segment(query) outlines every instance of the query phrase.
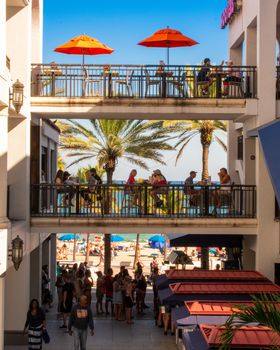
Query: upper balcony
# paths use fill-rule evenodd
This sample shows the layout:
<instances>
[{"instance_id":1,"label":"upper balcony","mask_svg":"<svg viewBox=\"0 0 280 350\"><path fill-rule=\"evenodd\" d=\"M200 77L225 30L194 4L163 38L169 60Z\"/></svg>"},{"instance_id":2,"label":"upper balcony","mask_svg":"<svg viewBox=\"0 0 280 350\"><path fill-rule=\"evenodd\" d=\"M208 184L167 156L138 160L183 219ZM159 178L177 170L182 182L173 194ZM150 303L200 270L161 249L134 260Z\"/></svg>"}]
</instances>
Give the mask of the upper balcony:
<instances>
[{"instance_id":1,"label":"upper balcony","mask_svg":"<svg viewBox=\"0 0 280 350\"><path fill-rule=\"evenodd\" d=\"M257 98L257 72L255 66L243 66L229 67L214 66L210 67L210 75L206 77L200 74L202 66L169 66L162 70L158 66L146 65L88 65L56 64L32 64L31 86L32 104L31 112L35 115L40 115L45 117L66 118L83 118L97 117L108 118L125 118L144 119L184 119L189 118L196 119L233 119L240 118L247 113L249 104L250 113L254 115L255 111L250 102Z\"/></svg>"},{"instance_id":2,"label":"upper balcony","mask_svg":"<svg viewBox=\"0 0 280 350\"><path fill-rule=\"evenodd\" d=\"M31 185L31 222L33 229L44 232L65 232L62 230L77 232L92 227L103 232L110 227L117 233L121 226L121 232L138 232L144 232L152 227L156 230L178 233L193 232L192 229L199 229L200 233L211 233L211 229L216 235L221 228L221 233L225 234L225 228L229 229L227 233L241 234L236 227L241 227L243 233L253 234L252 228L256 227L256 186L236 185L202 185L186 186L182 184L169 184L165 186L151 186L147 184L127 185L121 184L90 186L83 184L58 186L51 184Z\"/></svg>"}]
</instances>

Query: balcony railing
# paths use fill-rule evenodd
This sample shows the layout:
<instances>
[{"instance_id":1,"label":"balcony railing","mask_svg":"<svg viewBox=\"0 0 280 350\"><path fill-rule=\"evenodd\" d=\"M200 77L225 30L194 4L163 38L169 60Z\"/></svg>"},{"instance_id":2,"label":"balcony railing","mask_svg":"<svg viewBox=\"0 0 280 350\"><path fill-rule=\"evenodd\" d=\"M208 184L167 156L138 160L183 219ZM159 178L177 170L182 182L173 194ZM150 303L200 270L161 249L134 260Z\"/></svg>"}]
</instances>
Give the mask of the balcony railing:
<instances>
[{"instance_id":1,"label":"balcony railing","mask_svg":"<svg viewBox=\"0 0 280 350\"><path fill-rule=\"evenodd\" d=\"M229 68L218 66L211 66L207 76L203 76L199 73L202 67L189 65L185 66L173 65L166 67L163 71L159 69L159 66L145 65L92 65L50 64L32 64L31 91L32 96L51 97L66 97L70 98L75 97L91 97L110 98L125 97L141 99L148 98L179 98L183 99L196 98L257 98L256 83L256 67L252 66L238 66Z\"/></svg>"},{"instance_id":2,"label":"balcony railing","mask_svg":"<svg viewBox=\"0 0 280 350\"><path fill-rule=\"evenodd\" d=\"M57 186L52 184L42 184L38 185L31 185L31 216L36 217L89 217L112 218L125 217L188 218L215 217L226 218L254 218L256 214L256 186L240 185L196 185L190 186L169 184L165 186L152 186L144 184L130 185L121 185L117 184L109 185L88 186L87 184Z\"/></svg>"}]
</instances>

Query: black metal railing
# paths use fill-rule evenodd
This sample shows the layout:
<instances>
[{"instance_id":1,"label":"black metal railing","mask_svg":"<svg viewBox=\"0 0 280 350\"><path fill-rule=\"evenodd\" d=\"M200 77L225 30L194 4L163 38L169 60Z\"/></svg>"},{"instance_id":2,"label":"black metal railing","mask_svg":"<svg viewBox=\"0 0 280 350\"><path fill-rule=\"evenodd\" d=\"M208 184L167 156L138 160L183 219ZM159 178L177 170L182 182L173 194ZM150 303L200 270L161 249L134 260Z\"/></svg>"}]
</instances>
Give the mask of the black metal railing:
<instances>
[{"instance_id":1,"label":"black metal railing","mask_svg":"<svg viewBox=\"0 0 280 350\"><path fill-rule=\"evenodd\" d=\"M165 186L152 186L145 184L129 185L121 185L117 184L109 185L98 185L98 187L89 186L86 184L58 186L51 184L41 184L39 185L31 185L31 216L48 217L102 217L106 218L121 217L183 217L196 218L194 217L253 218L256 216L256 190L255 186L242 185L196 185L190 186L169 184ZM47 206L44 198L49 198Z\"/></svg>"},{"instance_id":2,"label":"black metal railing","mask_svg":"<svg viewBox=\"0 0 280 350\"><path fill-rule=\"evenodd\" d=\"M31 85L31 96L54 97L98 97L107 98L126 97L143 99L152 97L159 98L257 98L257 93L256 88L257 84L256 79L257 71L255 66L238 66L232 67L210 66L207 76L200 74L202 66L198 66L188 65L184 66L176 65L165 66L163 71L159 66L147 65L85 65L63 64L32 64Z\"/></svg>"}]
</instances>

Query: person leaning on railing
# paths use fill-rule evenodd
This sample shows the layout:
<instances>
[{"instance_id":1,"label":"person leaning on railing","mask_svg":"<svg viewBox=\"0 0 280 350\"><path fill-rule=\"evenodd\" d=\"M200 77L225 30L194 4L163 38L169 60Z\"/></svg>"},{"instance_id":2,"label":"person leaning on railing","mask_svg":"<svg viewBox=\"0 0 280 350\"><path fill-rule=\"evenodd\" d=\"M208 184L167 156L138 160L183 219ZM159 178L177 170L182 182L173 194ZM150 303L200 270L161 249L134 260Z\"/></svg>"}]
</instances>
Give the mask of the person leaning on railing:
<instances>
[{"instance_id":1,"label":"person leaning on railing","mask_svg":"<svg viewBox=\"0 0 280 350\"><path fill-rule=\"evenodd\" d=\"M227 186L231 184L231 179L226 168L221 168L219 173L218 174L220 181L220 187L214 191L214 201L215 207L212 214L217 214L217 213L216 209L221 207L221 204L229 200L229 193L227 193L231 190L229 186ZM221 185L226 185L224 186Z\"/></svg>"},{"instance_id":2,"label":"person leaning on railing","mask_svg":"<svg viewBox=\"0 0 280 350\"><path fill-rule=\"evenodd\" d=\"M234 67L233 68L234 64L232 60L229 60L225 63L227 64L227 68L226 70L227 74L223 82L224 88L224 92L222 93L226 96L228 96L230 83L240 83L241 85L242 80L241 75L241 71L238 67Z\"/></svg>"},{"instance_id":3,"label":"person leaning on railing","mask_svg":"<svg viewBox=\"0 0 280 350\"><path fill-rule=\"evenodd\" d=\"M159 169L156 169L153 173L148 182L149 184L153 185L152 189L150 192L150 196L153 198L155 207L158 208L162 207L164 201L160 199L159 194L166 194L168 190L166 178L163 175Z\"/></svg>"},{"instance_id":4,"label":"person leaning on railing","mask_svg":"<svg viewBox=\"0 0 280 350\"><path fill-rule=\"evenodd\" d=\"M134 205L138 205L139 195L139 186L136 186L136 180L135 178L137 174L137 170L136 169L132 169L130 173L127 181L124 187L124 193L130 197L131 197Z\"/></svg>"},{"instance_id":5,"label":"person leaning on railing","mask_svg":"<svg viewBox=\"0 0 280 350\"><path fill-rule=\"evenodd\" d=\"M185 180L184 185L184 194L189 197L190 206L194 206L196 204L198 196L200 196L200 191L194 189L194 183L193 181L196 176L197 172L192 170L191 172L190 170L190 176Z\"/></svg>"}]
</instances>

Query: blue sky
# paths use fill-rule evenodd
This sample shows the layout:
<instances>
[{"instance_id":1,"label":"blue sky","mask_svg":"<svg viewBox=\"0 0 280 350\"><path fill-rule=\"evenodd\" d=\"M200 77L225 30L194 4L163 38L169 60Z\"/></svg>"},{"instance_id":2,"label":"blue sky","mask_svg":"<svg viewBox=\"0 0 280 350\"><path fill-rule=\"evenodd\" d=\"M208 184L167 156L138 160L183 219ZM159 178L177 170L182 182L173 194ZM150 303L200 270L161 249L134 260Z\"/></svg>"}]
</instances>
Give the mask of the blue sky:
<instances>
[{"instance_id":1,"label":"blue sky","mask_svg":"<svg viewBox=\"0 0 280 350\"><path fill-rule=\"evenodd\" d=\"M156 64L162 59L166 58L165 49L157 48L147 48L137 45L139 41L151 35L157 30L168 26L181 31L185 35L199 42L196 47L170 49L170 64L198 64L206 57L210 57L213 63L218 63L227 58L227 30L220 30L220 16L226 5L227 0L129 0L108 0L104 1L88 0L44 0L44 62L71 63L80 63L82 60L81 56L73 55L65 55L53 52L55 47L68 41L73 37L84 33L96 38L116 51L110 55L86 56L86 63L151 64ZM189 144L186 154L174 169L176 153L172 152L166 153L165 157L168 167L161 167L169 180L177 180L184 179L186 174L193 169L198 171L200 177L201 165L201 148L198 139ZM214 143L210 150L210 173L213 179L216 179L219 168L226 165L226 156L219 146ZM120 161L115 177L124 179L131 168L130 164ZM139 170L139 177L148 177L148 172ZM150 163L151 169L156 169L157 165Z\"/></svg>"}]
</instances>

